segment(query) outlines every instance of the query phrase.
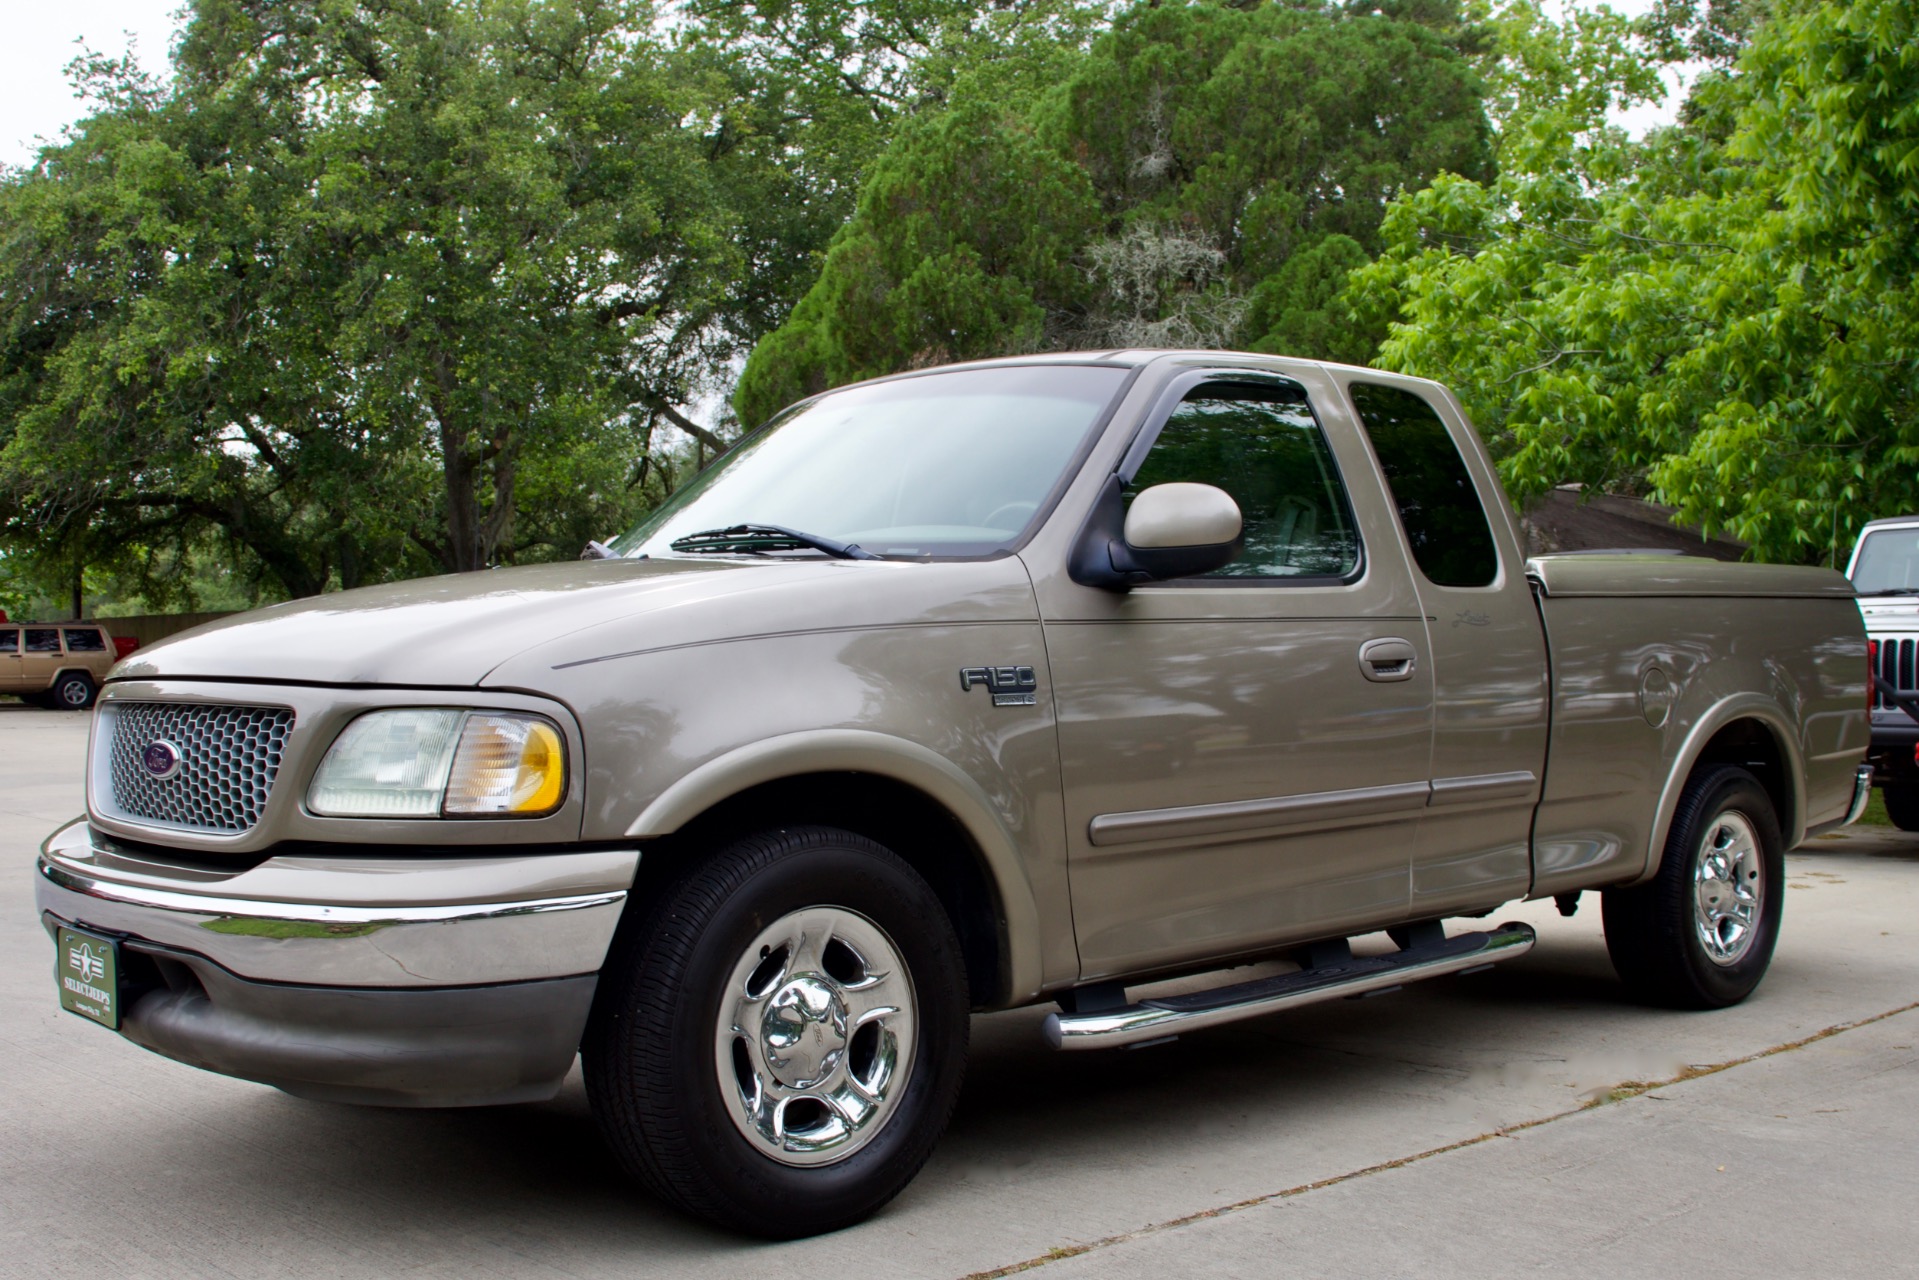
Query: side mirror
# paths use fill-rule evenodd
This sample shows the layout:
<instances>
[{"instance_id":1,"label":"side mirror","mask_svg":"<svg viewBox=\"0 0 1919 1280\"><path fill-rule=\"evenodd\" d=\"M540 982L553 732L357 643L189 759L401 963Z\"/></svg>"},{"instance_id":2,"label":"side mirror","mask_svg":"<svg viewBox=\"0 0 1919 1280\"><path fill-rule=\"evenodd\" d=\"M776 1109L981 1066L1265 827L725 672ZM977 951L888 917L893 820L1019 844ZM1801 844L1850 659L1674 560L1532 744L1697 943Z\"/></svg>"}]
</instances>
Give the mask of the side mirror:
<instances>
[{"instance_id":1,"label":"side mirror","mask_svg":"<svg viewBox=\"0 0 1919 1280\"><path fill-rule=\"evenodd\" d=\"M1241 551L1243 526L1240 510L1229 495L1214 486L1182 482L1157 485L1140 492L1126 509L1117 476L1104 489L1075 547L1069 567L1070 577L1084 585L1123 590L1134 583L1202 574L1229 564Z\"/></svg>"}]
</instances>

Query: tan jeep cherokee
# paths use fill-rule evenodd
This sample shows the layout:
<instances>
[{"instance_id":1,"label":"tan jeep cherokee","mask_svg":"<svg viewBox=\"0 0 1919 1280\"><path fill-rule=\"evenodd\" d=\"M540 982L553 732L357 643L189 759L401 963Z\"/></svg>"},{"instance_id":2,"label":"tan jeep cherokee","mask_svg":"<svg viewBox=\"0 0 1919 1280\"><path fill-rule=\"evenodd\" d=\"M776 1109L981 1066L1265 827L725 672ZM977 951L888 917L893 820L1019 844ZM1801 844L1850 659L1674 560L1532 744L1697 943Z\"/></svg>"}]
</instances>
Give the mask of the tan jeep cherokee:
<instances>
[{"instance_id":1,"label":"tan jeep cherokee","mask_svg":"<svg viewBox=\"0 0 1919 1280\"><path fill-rule=\"evenodd\" d=\"M0 693L15 695L38 705L67 710L85 710L93 704L97 690L118 657L112 637L99 623L47 624L8 624L0 625Z\"/></svg>"}]
</instances>

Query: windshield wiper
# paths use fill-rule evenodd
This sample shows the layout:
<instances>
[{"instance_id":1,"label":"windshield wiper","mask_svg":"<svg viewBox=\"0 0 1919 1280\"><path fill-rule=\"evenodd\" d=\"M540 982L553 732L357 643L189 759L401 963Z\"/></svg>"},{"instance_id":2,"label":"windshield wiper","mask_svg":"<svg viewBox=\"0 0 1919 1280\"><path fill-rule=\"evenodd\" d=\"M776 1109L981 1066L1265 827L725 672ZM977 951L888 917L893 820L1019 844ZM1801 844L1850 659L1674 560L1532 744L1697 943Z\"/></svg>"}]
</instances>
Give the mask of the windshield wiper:
<instances>
[{"instance_id":1,"label":"windshield wiper","mask_svg":"<svg viewBox=\"0 0 1919 1280\"><path fill-rule=\"evenodd\" d=\"M1855 592L1860 598L1875 597L1896 596L1919 595L1919 588L1911 587L1896 587L1866 591Z\"/></svg>"},{"instance_id":2,"label":"windshield wiper","mask_svg":"<svg viewBox=\"0 0 1919 1280\"><path fill-rule=\"evenodd\" d=\"M852 544L772 524L743 523L727 527L697 532L674 540L669 545L673 550L700 553L722 553L732 551L755 553L778 549L811 548L840 559L875 560L883 558Z\"/></svg>"}]
</instances>

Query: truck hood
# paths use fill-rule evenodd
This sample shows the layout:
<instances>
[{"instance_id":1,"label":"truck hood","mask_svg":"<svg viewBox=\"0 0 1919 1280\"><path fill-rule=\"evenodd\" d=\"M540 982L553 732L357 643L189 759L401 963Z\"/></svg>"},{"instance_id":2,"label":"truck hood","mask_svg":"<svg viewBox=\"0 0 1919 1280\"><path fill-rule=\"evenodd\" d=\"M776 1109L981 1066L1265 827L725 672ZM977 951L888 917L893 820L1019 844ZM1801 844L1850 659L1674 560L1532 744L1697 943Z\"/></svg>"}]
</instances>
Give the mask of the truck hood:
<instances>
[{"instance_id":1,"label":"truck hood","mask_svg":"<svg viewBox=\"0 0 1919 1280\"><path fill-rule=\"evenodd\" d=\"M1031 586L1018 559L949 564L824 560L607 560L515 567L363 588L276 605L198 627L137 651L113 669L111 679L194 679L420 687L476 687L514 657L537 650L537 661L515 663L513 684L534 683L540 668L625 650L664 648L798 628L887 625L904 622L1035 616Z\"/></svg>"}]
</instances>

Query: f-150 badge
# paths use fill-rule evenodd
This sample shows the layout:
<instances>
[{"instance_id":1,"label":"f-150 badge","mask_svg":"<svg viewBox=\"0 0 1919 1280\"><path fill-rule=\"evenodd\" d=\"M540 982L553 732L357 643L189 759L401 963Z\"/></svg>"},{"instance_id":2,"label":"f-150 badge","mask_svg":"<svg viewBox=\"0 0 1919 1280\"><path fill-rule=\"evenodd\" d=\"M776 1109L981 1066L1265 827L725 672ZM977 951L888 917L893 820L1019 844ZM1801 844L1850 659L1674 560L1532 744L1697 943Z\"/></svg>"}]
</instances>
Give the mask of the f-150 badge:
<instances>
[{"instance_id":1,"label":"f-150 badge","mask_svg":"<svg viewBox=\"0 0 1919 1280\"><path fill-rule=\"evenodd\" d=\"M985 685L990 689L994 706L1035 706L1037 681L1035 670L1032 666L1000 666L996 667L973 667L962 669L960 675L962 690L969 690L976 685Z\"/></svg>"}]
</instances>

